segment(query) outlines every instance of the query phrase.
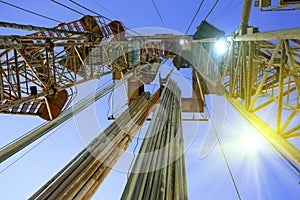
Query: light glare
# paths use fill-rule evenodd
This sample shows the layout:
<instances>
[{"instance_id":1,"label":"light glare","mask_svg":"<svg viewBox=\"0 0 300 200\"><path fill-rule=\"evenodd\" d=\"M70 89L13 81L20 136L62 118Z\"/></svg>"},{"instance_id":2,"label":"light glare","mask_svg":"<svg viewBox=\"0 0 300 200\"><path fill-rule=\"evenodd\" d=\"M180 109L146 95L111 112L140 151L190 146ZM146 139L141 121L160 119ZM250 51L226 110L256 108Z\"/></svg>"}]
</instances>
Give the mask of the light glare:
<instances>
[{"instance_id":1,"label":"light glare","mask_svg":"<svg viewBox=\"0 0 300 200\"><path fill-rule=\"evenodd\" d=\"M243 135L242 144L242 145L244 149L245 150L249 152L250 151L255 151L259 149L262 145L262 138L257 135L253 133L246 133Z\"/></svg>"},{"instance_id":2,"label":"light glare","mask_svg":"<svg viewBox=\"0 0 300 200\"><path fill-rule=\"evenodd\" d=\"M223 40L218 40L217 42L216 40L215 47L217 54L221 55L225 53L227 50L227 46L225 41Z\"/></svg>"},{"instance_id":3,"label":"light glare","mask_svg":"<svg viewBox=\"0 0 300 200\"><path fill-rule=\"evenodd\" d=\"M186 43L185 39L180 39L179 43L181 44L179 45L184 45L185 41Z\"/></svg>"},{"instance_id":4,"label":"light glare","mask_svg":"<svg viewBox=\"0 0 300 200\"><path fill-rule=\"evenodd\" d=\"M231 43L233 40L231 36L227 36L226 39L227 42Z\"/></svg>"}]
</instances>

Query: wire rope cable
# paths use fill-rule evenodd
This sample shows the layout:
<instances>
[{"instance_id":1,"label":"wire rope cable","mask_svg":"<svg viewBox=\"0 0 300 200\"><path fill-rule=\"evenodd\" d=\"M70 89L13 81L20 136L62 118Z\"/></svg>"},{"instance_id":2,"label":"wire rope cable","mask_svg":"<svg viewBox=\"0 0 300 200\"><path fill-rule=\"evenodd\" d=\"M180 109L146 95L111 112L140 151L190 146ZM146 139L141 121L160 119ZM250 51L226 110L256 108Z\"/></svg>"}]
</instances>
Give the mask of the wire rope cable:
<instances>
[{"instance_id":1,"label":"wire rope cable","mask_svg":"<svg viewBox=\"0 0 300 200\"><path fill-rule=\"evenodd\" d=\"M113 13L101 4L98 2L100 1L94 0L95 3L106 11L111 15L117 19L119 19L119 17L118 17Z\"/></svg>"},{"instance_id":2,"label":"wire rope cable","mask_svg":"<svg viewBox=\"0 0 300 200\"><path fill-rule=\"evenodd\" d=\"M199 12L204 2L204 0L202 0L198 7L198 8L195 14L194 15L194 16L187 29L185 33L186 36L188 32L191 27Z\"/></svg>"},{"instance_id":3,"label":"wire rope cable","mask_svg":"<svg viewBox=\"0 0 300 200\"><path fill-rule=\"evenodd\" d=\"M213 11L218 3L219 1L220 0L216 0L213 6L208 13L204 19L205 22L207 19Z\"/></svg>"},{"instance_id":4,"label":"wire rope cable","mask_svg":"<svg viewBox=\"0 0 300 200\"><path fill-rule=\"evenodd\" d=\"M24 8L20 7L10 3L0 0L0 2L7 5L21 10L35 15L46 19L60 23L62 23L61 21L57 20L41 14L37 13L33 11L28 10Z\"/></svg>"},{"instance_id":5,"label":"wire rope cable","mask_svg":"<svg viewBox=\"0 0 300 200\"><path fill-rule=\"evenodd\" d=\"M85 14L68 6L66 6L66 5L55 0L49 0L51 1L66 8L75 12L79 14L84 16Z\"/></svg>"},{"instance_id":6,"label":"wire rope cable","mask_svg":"<svg viewBox=\"0 0 300 200\"><path fill-rule=\"evenodd\" d=\"M237 2L236 2L238 0L232 0L229 4L225 6L225 8L218 13L211 21L211 22L215 22L222 18L223 16L227 15L230 11L234 10L237 6L242 5L240 4L244 1L242 0L241 0ZM234 4L235 2L237 3L235 4Z\"/></svg>"},{"instance_id":7,"label":"wire rope cable","mask_svg":"<svg viewBox=\"0 0 300 200\"><path fill-rule=\"evenodd\" d=\"M71 118L64 122L63 125L54 130L49 134L44 137L46 138L44 138L29 149L21 155L15 160L3 169L0 172L1 175L4 172L20 160L29 153L37 147L47 139L63 127L68 123L66 122L69 122Z\"/></svg>"},{"instance_id":8,"label":"wire rope cable","mask_svg":"<svg viewBox=\"0 0 300 200\"><path fill-rule=\"evenodd\" d=\"M152 3L156 11L157 15L158 15L161 22L165 29L166 27L166 26L162 17L156 4L154 0L152 0Z\"/></svg>"},{"instance_id":9,"label":"wire rope cable","mask_svg":"<svg viewBox=\"0 0 300 200\"><path fill-rule=\"evenodd\" d=\"M69 1L78 6L94 14L104 18L105 19L109 21L113 21L113 20L102 15L90 9L85 6L81 5L83 4L78 3L73 0L69 0Z\"/></svg>"},{"instance_id":10,"label":"wire rope cable","mask_svg":"<svg viewBox=\"0 0 300 200\"><path fill-rule=\"evenodd\" d=\"M129 179L129 175L133 166L134 161L136 157L136 151L139 143L141 131L142 129L142 127L140 127L140 128L137 139L136 144L133 151L133 159L131 161L130 165L128 169L127 176L127 180Z\"/></svg>"},{"instance_id":11,"label":"wire rope cable","mask_svg":"<svg viewBox=\"0 0 300 200\"><path fill-rule=\"evenodd\" d=\"M92 13L105 19L111 22L113 21L113 20L105 16L101 15L101 14L94 11L79 3L74 1L75 0L69 0L69 1L78 6ZM133 32L139 35L141 34L137 32L132 30L129 28L125 26L124 27L124 28ZM118 17L114 16L114 17L118 19Z\"/></svg>"},{"instance_id":12,"label":"wire rope cable","mask_svg":"<svg viewBox=\"0 0 300 200\"><path fill-rule=\"evenodd\" d=\"M227 158L225 152L225 151L222 144L218 134L214 123L211 117L209 109L208 109L206 105L205 107L206 109L208 114L208 118L212 121L211 122L213 128L213 132L214 132L216 137L224 159L229 173L235 189L235 191L237 195L239 200L241 200L240 192L239 191L235 180L231 169Z\"/></svg>"}]
</instances>

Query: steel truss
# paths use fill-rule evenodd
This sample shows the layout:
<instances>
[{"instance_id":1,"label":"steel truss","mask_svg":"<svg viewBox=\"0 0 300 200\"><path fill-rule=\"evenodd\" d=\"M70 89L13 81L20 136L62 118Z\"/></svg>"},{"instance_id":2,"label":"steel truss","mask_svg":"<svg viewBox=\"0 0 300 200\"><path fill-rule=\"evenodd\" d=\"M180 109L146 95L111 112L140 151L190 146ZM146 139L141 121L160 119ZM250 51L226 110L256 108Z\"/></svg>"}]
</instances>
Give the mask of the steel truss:
<instances>
[{"instance_id":1,"label":"steel truss","mask_svg":"<svg viewBox=\"0 0 300 200\"><path fill-rule=\"evenodd\" d=\"M106 25L102 17L98 17L84 16L82 19L67 23L61 24L53 28L47 28L7 23L1 23L1 26L31 30L41 30L31 35L23 36L0 36L0 111L4 113L30 115L38 115L44 119L51 120L57 117L63 109L67 107L67 102L71 102L76 92L72 90L72 87L77 84L112 73L112 67L106 62L99 63L95 68L93 65L87 66L86 58L98 43L114 40L118 40L124 33L124 29L119 21L114 21Z\"/></svg>"},{"instance_id":2,"label":"steel truss","mask_svg":"<svg viewBox=\"0 0 300 200\"><path fill-rule=\"evenodd\" d=\"M300 29L294 29L261 33L257 32L252 28L248 28L248 33L234 38L232 42L227 56L227 60L222 69L223 74L222 79L227 92L226 95L227 100L259 130L267 139L278 147L296 163L300 166L300 155L299 146L294 146L294 142L300 138L299 111L299 107L300 81L299 77L300 73L300 39ZM270 108L272 109L273 117L267 118L262 115Z\"/></svg>"}]
</instances>

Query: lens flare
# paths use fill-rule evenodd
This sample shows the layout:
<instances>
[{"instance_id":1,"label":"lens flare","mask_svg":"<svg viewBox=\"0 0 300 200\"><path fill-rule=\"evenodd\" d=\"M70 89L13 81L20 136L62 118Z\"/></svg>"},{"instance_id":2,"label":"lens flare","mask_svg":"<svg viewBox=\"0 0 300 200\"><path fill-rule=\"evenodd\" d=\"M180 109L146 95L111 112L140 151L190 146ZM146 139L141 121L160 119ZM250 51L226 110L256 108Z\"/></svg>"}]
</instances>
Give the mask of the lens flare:
<instances>
[{"instance_id":1,"label":"lens flare","mask_svg":"<svg viewBox=\"0 0 300 200\"><path fill-rule=\"evenodd\" d=\"M180 39L179 41L180 45L184 45L186 42L186 40L184 39Z\"/></svg>"},{"instance_id":2,"label":"lens flare","mask_svg":"<svg viewBox=\"0 0 300 200\"><path fill-rule=\"evenodd\" d=\"M244 151L249 152L255 151L260 150L263 144L263 138L259 136L260 135L254 133L250 133L248 132L243 135L241 139L241 144Z\"/></svg>"},{"instance_id":3,"label":"lens flare","mask_svg":"<svg viewBox=\"0 0 300 200\"><path fill-rule=\"evenodd\" d=\"M225 53L226 51L227 53L227 45L225 40L219 39L221 40L217 40L215 44L215 49L217 54L221 55Z\"/></svg>"}]
</instances>

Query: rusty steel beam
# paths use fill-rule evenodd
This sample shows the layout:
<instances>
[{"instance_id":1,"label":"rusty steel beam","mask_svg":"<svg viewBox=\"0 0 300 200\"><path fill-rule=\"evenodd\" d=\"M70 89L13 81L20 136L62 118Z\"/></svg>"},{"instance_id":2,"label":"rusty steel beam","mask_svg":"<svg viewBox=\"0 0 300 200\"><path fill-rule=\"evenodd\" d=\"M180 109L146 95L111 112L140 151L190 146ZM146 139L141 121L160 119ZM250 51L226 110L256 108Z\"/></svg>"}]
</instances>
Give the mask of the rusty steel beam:
<instances>
[{"instance_id":1,"label":"rusty steel beam","mask_svg":"<svg viewBox=\"0 0 300 200\"><path fill-rule=\"evenodd\" d=\"M91 36L103 37L103 34L97 34L89 32L83 32L67 30L64 29L50 28L43 27L30 25L26 25L14 23L0 21L0 27L8 28L21 29L31 31L45 31L59 33L65 33L74 35L78 35Z\"/></svg>"},{"instance_id":2,"label":"rusty steel beam","mask_svg":"<svg viewBox=\"0 0 300 200\"><path fill-rule=\"evenodd\" d=\"M62 23L53 28L48 28L10 23L0 22L0 26L8 28L19 28L40 31L26 36L0 36L1 75L0 79L1 97L0 107L1 113L5 113L25 115L35 115L47 120L53 119L64 110L66 105L71 101L74 94L73 90L64 91L60 94L67 93L64 98L56 99L56 95L49 96L49 93L54 93L60 91L68 85L68 88L76 83L78 78L85 81L92 78L98 78L113 72L110 59L103 61L103 56L98 56L97 59L88 59L89 63L86 63L86 59L101 42L104 37L114 36L119 33L115 28L118 24L123 31L121 23L113 22L106 24L99 21L103 18L97 16L93 17L87 15L78 20L66 23ZM29 103L39 102L40 104L33 112L32 109L23 110L22 107L27 108ZM48 108L49 112L45 116L44 107ZM54 107L59 109L54 112ZM48 104L46 97L50 99ZM94 69L94 65L98 66ZM91 73L86 74L87 71ZM129 71L128 68L125 72ZM38 97L44 97L43 99Z\"/></svg>"}]
</instances>

